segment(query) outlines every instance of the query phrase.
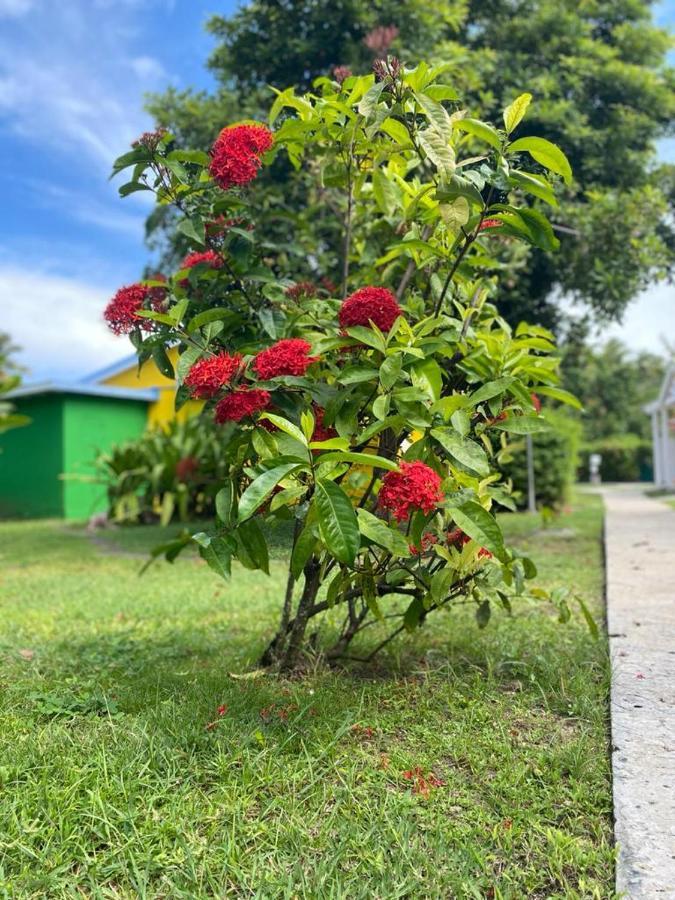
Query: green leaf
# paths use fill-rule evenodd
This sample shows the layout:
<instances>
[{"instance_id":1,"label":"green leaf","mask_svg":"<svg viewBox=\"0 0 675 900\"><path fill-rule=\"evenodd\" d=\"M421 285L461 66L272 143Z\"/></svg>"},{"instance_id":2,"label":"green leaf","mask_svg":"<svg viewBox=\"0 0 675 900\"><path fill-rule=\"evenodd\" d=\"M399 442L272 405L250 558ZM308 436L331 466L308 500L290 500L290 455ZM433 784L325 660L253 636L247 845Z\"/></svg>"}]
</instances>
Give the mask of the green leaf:
<instances>
[{"instance_id":1,"label":"green leaf","mask_svg":"<svg viewBox=\"0 0 675 900\"><path fill-rule=\"evenodd\" d=\"M418 141L427 156L434 164L443 179L450 178L453 174L455 170L455 156L454 151L446 136L432 127L418 133Z\"/></svg>"},{"instance_id":2,"label":"green leaf","mask_svg":"<svg viewBox=\"0 0 675 900\"><path fill-rule=\"evenodd\" d=\"M308 515L305 525L296 540L292 551L290 567L292 575L295 579L299 578L307 562L314 551L317 541L317 537L313 522L309 521L310 516Z\"/></svg>"},{"instance_id":3,"label":"green leaf","mask_svg":"<svg viewBox=\"0 0 675 900\"><path fill-rule=\"evenodd\" d=\"M371 541L389 551L393 556L406 558L411 556L407 539L396 529L392 529L382 520L363 508L357 508L357 514L359 527L362 534Z\"/></svg>"},{"instance_id":4,"label":"green leaf","mask_svg":"<svg viewBox=\"0 0 675 900\"><path fill-rule=\"evenodd\" d=\"M130 181L120 186L118 190L120 197L125 197L136 192L153 190L149 186L143 183L134 181Z\"/></svg>"},{"instance_id":5,"label":"green leaf","mask_svg":"<svg viewBox=\"0 0 675 900\"><path fill-rule=\"evenodd\" d=\"M456 524L460 528L471 538L501 559L504 557L505 552L502 533L494 516L476 501L471 500L450 508L450 512Z\"/></svg>"},{"instance_id":6,"label":"green leaf","mask_svg":"<svg viewBox=\"0 0 675 900\"><path fill-rule=\"evenodd\" d=\"M359 113L366 118L370 118L374 114L385 86L384 82L380 81L372 85L365 94L360 101L357 108Z\"/></svg>"},{"instance_id":7,"label":"green leaf","mask_svg":"<svg viewBox=\"0 0 675 900\"><path fill-rule=\"evenodd\" d=\"M250 519L240 524L235 533L235 537L238 543L240 542L253 563L253 567L261 570L269 575L269 555L266 541L262 531L259 525L255 519Z\"/></svg>"},{"instance_id":8,"label":"green leaf","mask_svg":"<svg viewBox=\"0 0 675 900\"><path fill-rule=\"evenodd\" d=\"M352 566L360 547L360 535L357 518L350 499L338 485L329 480L319 480L316 485L316 506L322 538L327 548L338 561Z\"/></svg>"},{"instance_id":9,"label":"green leaf","mask_svg":"<svg viewBox=\"0 0 675 900\"><path fill-rule=\"evenodd\" d=\"M381 332L377 331L370 327L360 326L353 326L346 329L348 335L353 338L384 353L386 349L386 344Z\"/></svg>"},{"instance_id":10,"label":"green leaf","mask_svg":"<svg viewBox=\"0 0 675 900\"><path fill-rule=\"evenodd\" d=\"M431 429L431 434L441 445L449 455L467 469L478 475L487 475L491 472L486 453L480 445L469 439L461 436L454 429L446 428Z\"/></svg>"},{"instance_id":11,"label":"green leaf","mask_svg":"<svg viewBox=\"0 0 675 900\"><path fill-rule=\"evenodd\" d=\"M225 579L229 578L231 571L231 565L232 547L224 538L214 537L209 540L207 544L199 542L199 551L200 555L207 563L212 570ZM197 537L193 535L193 540Z\"/></svg>"},{"instance_id":12,"label":"green leaf","mask_svg":"<svg viewBox=\"0 0 675 900\"><path fill-rule=\"evenodd\" d=\"M596 622L593 616L581 596L575 595L575 598L579 605L582 614L588 627L589 631L595 640L599 637L599 630Z\"/></svg>"},{"instance_id":13,"label":"green leaf","mask_svg":"<svg viewBox=\"0 0 675 900\"><path fill-rule=\"evenodd\" d=\"M411 633L419 626L421 618L425 608L421 597L415 597L410 603L403 617L403 623L407 632Z\"/></svg>"},{"instance_id":14,"label":"green leaf","mask_svg":"<svg viewBox=\"0 0 675 900\"><path fill-rule=\"evenodd\" d=\"M446 597L455 577L455 573L453 569L446 567L434 573L431 579L430 586L430 591L431 597L435 604L441 603Z\"/></svg>"},{"instance_id":15,"label":"green leaf","mask_svg":"<svg viewBox=\"0 0 675 900\"><path fill-rule=\"evenodd\" d=\"M551 426L543 417L537 416L526 416L510 416L504 420L493 423L493 427L497 428L503 431L521 435L526 435L550 430Z\"/></svg>"},{"instance_id":16,"label":"green leaf","mask_svg":"<svg viewBox=\"0 0 675 900\"><path fill-rule=\"evenodd\" d=\"M411 369L411 373L413 385L425 391L434 402L439 400L442 387L442 372L438 363L433 359L426 359L422 361L414 363Z\"/></svg>"},{"instance_id":17,"label":"green leaf","mask_svg":"<svg viewBox=\"0 0 675 900\"><path fill-rule=\"evenodd\" d=\"M422 108L430 124L431 128L423 132L418 132L418 139L432 130L444 145L449 147L452 133L452 121L447 111L442 105L425 94L415 92L415 99ZM453 169L454 167L454 152L453 155Z\"/></svg>"},{"instance_id":18,"label":"green leaf","mask_svg":"<svg viewBox=\"0 0 675 900\"><path fill-rule=\"evenodd\" d=\"M183 234L199 246L205 246L205 227L203 222L199 216L182 220L177 227L177 231Z\"/></svg>"},{"instance_id":19,"label":"green leaf","mask_svg":"<svg viewBox=\"0 0 675 900\"><path fill-rule=\"evenodd\" d=\"M308 446L308 441L302 430L295 425L284 418L271 413L265 413L260 416L261 419L267 419L275 425L282 431L306 447Z\"/></svg>"},{"instance_id":20,"label":"green leaf","mask_svg":"<svg viewBox=\"0 0 675 900\"><path fill-rule=\"evenodd\" d=\"M240 499L238 513L238 521L242 522L249 518L265 501L279 482L291 473L303 468L296 463L286 463L266 471L251 483L246 489Z\"/></svg>"},{"instance_id":21,"label":"green leaf","mask_svg":"<svg viewBox=\"0 0 675 900\"><path fill-rule=\"evenodd\" d=\"M559 401L579 410L583 410L583 406L579 400L571 393L563 389L557 387L539 386L536 389L537 393Z\"/></svg>"},{"instance_id":22,"label":"green leaf","mask_svg":"<svg viewBox=\"0 0 675 900\"><path fill-rule=\"evenodd\" d=\"M401 377L402 369L402 356L399 352L394 355L386 357L379 370L379 381L386 390L392 388Z\"/></svg>"},{"instance_id":23,"label":"green leaf","mask_svg":"<svg viewBox=\"0 0 675 900\"><path fill-rule=\"evenodd\" d=\"M219 519L226 525L230 525L233 517L234 497L233 482L227 482L216 495L215 502L216 513Z\"/></svg>"},{"instance_id":24,"label":"green leaf","mask_svg":"<svg viewBox=\"0 0 675 900\"><path fill-rule=\"evenodd\" d=\"M394 461L372 454L357 452L353 452L335 451L322 454L318 457L318 461L322 463L327 462L350 462L374 468L381 468L390 471L398 471L398 464Z\"/></svg>"},{"instance_id":25,"label":"green leaf","mask_svg":"<svg viewBox=\"0 0 675 900\"><path fill-rule=\"evenodd\" d=\"M509 181L516 187L521 189L542 200L553 206L559 206L558 201L550 185L545 179L535 175L511 169L509 177Z\"/></svg>"},{"instance_id":26,"label":"green leaf","mask_svg":"<svg viewBox=\"0 0 675 900\"><path fill-rule=\"evenodd\" d=\"M489 600L483 600L478 606L476 610L476 621L479 628L485 628L490 620L491 612L491 605Z\"/></svg>"},{"instance_id":27,"label":"green leaf","mask_svg":"<svg viewBox=\"0 0 675 900\"><path fill-rule=\"evenodd\" d=\"M398 207L400 200L400 193L392 180L379 168L373 170L372 179L373 193L378 206L381 212L386 216L392 216Z\"/></svg>"},{"instance_id":28,"label":"green leaf","mask_svg":"<svg viewBox=\"0 0 675 900\"><path fill-rule=\"evenodd\" d=\"M383 420L387 417L390 406L390 394L382 394L377 397L373 403L373 413L377 419Z\"/></svg>"},{"instance_id":29,"label":"green leaf","mask_svg":"<svg viewBox=\"0 0 675 900\"><path fill-rule=\"evenodd\" d=\"M192 318L187 326L187 331L190 333L203 326L218 321L222 321L238 319L240 317L230 309L220 308L212 308L199 313Z\"/></svg>"},{"instance_id":30,"label":"green leaf","mask_svg":"<svg viewBox=\"0 0 675 900\"><path fill-rule=\"evenodd\" d=\"M508 149L508 153L513 153L525 151L544 167L562 176L566 183L572 183L572 172L570 164L562 150L556 145L546 139L538 137L526 137L515 141Z\"/></svg>"},{"instance_id":31,"label":"green leaf","mask_svg":"<svg viewBox=\"0 0 675 900\"><path fill-rule=\"evenodd\" d=\"M454 128L473 135L486 142L496 149L501 149L501 140L498 132L491 126L479 120L468 118L462 118L454 121Z\"/></svg>"},{"instance_id":32,"label":"green leaf","mask_svg":"<svg viewBox=\"0 0 675 900\"><path fill-rule=\"evenodd\" d=\"M475 406L482 402L503 394L507 391L514 381L513 377L508 376L494 380L483 385L471 394L468 399L470 404Z\"/></svg>"},{"instance_id":33,"label":"green leaf","mask_svg":"<svg viewBox=\"0 0 675 900\"><path fill-rule=\"evenodd\" d=\"M529 93L523 93L518 97L504 110L503 117L507 133L510 134L516 128L523 118L530 104L533 96Z\"/></svg>"},{"instance_id":34,"label":"green leaf","mask_svg":"<svg viewBox=\"0 0 675 900\"><path fill-rule=\"evenodd\" d=\"M175 378L173 366L169 358L163 345L159 345L154 347L152 351L152 358L162 375L172 380Z\"/></svg>"},{"instance_id":35,"label":"green leaf","mask_svg":"<svg viewBox=\"0 0 675 900\"><path fill-rule=\"evenodd\" d=\"M454 175L441 185L436 192L436 198L439 202L444 203L450 202L458 197L463 197L481 208L485 205L481 193L473 183L468 179L458 175Z\"/></svg>"}]
</instances>

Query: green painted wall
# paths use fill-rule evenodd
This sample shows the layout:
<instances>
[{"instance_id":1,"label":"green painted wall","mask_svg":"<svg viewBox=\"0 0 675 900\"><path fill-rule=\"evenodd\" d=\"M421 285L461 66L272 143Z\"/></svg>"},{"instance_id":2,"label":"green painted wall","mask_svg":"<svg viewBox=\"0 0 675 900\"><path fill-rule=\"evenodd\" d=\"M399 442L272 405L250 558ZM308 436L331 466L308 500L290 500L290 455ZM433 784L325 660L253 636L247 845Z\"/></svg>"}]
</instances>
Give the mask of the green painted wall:
<instances>
[{"instance_id":1,"label":"green painted wall","mask_svg":"<svg viewBox=\"0 0 675 900\"><path fill-rule=\"evenodd\" d=\"M108 450L114 444L140 436L147 425L147 402L72 394L67 394L63 396L64 406L63 424L64 446L63 473L89 476L95 473L94 460L100 452ZM63 516L67 519L83 519L106 509L105 485L65 478L63 482L64 488Z\"/></svg>"},{"instance_id":2,"label":"green painted wall","mask_svg":"<svg viewBox=\"0 0 675 900\"><path fill-rule=\"evenodd\" d=\"M113 444L138 437L147 425L147 401L71 394L46 393L16 399L12 401L17 412L28 415L32 420L30 425L0 434L0 518L31 518L56 517L70 519L83 519L106 509L105 486L94 482L60 477L64 475L95 475L94 461L99 452L108 450Z\"/></svg>"},{"instance_id":3,"label":"green painted wall","mask_svg":"<svg viewBox=\"0 0 675 900\"><path fill-rule=\"evenodd\" d=\"M54 394L43 394L16 399L13 403L16 411L31 417L32 423L24 427L10 430L0 436L0 516L16 518L43 517L59 517L63 515L63 483L58 476L63 470L63 396Z\"/></svg>"}]
</instances>

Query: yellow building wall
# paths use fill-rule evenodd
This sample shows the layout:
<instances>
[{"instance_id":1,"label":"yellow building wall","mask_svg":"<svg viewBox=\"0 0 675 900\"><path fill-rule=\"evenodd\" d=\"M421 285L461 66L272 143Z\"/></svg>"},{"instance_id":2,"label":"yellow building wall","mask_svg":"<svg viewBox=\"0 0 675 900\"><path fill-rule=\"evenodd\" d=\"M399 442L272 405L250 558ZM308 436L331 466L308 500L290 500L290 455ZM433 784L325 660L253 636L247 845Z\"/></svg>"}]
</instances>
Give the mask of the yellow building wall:
<instances>
[{"instance_id":1,"label":"yellow building wall","mask_svg":"<svg viewBox=\"0 0 675 900\"><path fill-rule=\"evenodd\" d=\"M153 360L147 360L140 369L135 364L123 371L102 380L101 383L112 386L142 389L157 388L159 392L157 400L148 405L148 427L163 426L174 419L183 421L199 412L203 408L203 403L195 401L189 401L176 413L174 401L176 386L174 381L164 376L159 370ZM166 351L175 369L178 358L177 348L173 347Z\"/></svg>"}]
</instances>

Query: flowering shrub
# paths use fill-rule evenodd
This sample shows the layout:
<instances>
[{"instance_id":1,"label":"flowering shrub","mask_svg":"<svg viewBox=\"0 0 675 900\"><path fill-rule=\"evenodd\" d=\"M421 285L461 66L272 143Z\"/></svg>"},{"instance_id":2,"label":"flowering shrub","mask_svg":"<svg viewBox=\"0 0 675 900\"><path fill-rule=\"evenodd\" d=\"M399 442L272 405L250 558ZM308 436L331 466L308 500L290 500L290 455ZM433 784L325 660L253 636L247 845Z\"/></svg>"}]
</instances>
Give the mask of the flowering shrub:
<instances>
[{"instance_id":1,"label":"flowering shrub","mask_svg":"<svg viewBox=\"0 0 675 900\"><path fill-rule=\"evenodd\" d=\"M563 151L539 137L514 137L532 97L523 93L504 112L502 129L469 117L451 87L437 81L441 71L424 64L410 70L390 58L376 60L375 75L317 79L314 93L299 98L291 88L276 95L269 126L247 123L224 128L209 154L177 147L170 133L136 146L115 163L115 173L131 167L133 176L119 191L152 190L161 204L174 204L181 217L179 229L196 249L168 281L160 309L148 295L133 305L123 323L142 361L152 356L165 374L173 374L165 348L178 344L177 407L191 396L207 399L203 414L220 424L220 451L227 471L217 496L214 526L164 548L169 560L190 540L213 569L227 578L233 558L250 567L269 571L264 523L286 520L293 525L293 544L278 630L263 659L287 669L299 664L309 621L332 606L344 609L344 624L326 657L341 657L355 636L374 619L395 625L370 655L399 633L420 627L430 614L464 602L475 605L478 625L485 626L495 603L508 611L535 572L533 563L505 544L494 511L513 507L508 481L501 481L496 460L511 438L544 430L548 424L533 402L532 392L562 401L571 399L558 386L552 335L540 328L522 324L513 332L499 314L499 263L490 254L497 241L525 241L549 251L558 247L553 228L541 210L523 204L524 193L555 206L557 183L571 179ZM334 252L335 267L294 284L278 278L258 244L245 184L280 153L316 174L325 212L341 217L342 243ZM387 234L390 247L379 257L371 251Z\"/></svg>"}]
</instances>

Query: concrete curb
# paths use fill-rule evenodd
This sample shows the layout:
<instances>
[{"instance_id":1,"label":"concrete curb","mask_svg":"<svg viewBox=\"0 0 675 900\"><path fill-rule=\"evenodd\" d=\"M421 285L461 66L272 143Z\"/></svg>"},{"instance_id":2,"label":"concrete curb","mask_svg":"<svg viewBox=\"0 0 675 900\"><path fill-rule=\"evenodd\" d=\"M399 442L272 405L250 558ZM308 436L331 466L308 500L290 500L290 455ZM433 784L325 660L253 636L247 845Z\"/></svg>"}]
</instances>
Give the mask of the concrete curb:
<instances>
[{"instance_id":1,"label":"concrete curb","mask_svg":"<svg viewBox=\"0 0 675 900\"><path fill-rule=\"evenodd\" d=\"M658 501L647 498L639 487L604 488L607 618L611 664L611 732L615 834L618 848L616 890L632 900L675 900L675 511Z\"/></svg>"}]
</instances>

